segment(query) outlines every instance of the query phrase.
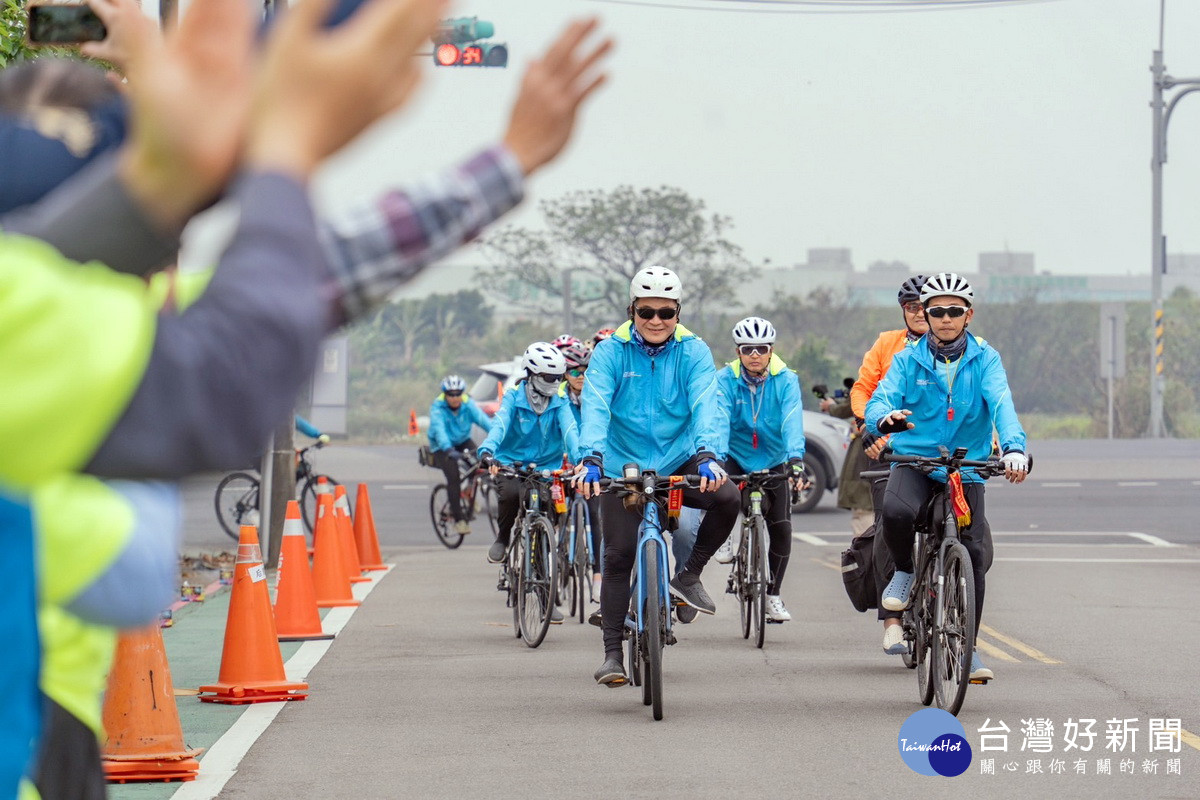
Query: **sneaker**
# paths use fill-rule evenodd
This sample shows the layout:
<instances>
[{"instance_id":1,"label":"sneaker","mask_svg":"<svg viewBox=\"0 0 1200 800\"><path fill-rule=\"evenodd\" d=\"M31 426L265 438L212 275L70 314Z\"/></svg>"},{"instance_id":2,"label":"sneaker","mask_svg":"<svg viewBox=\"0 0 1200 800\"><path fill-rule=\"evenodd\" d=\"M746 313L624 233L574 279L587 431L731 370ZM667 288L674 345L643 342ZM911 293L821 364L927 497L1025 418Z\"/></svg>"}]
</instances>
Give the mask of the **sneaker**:
<instances>
[{"instance_id":1,"label":"sneaker","mask_svg":"<svg viewBox=\"0 0 1200 800\"><path fill-rule=\"evenodd\" d=\"M469 523L465 520L459 520L455 522L455 530L458 535L466 535L470 533L470 528Z\"/></svg>"},{"instance_id":2,"label":"sneaker","mask_svg":"<svg viewBox=\"0 0 1200 800\"><path fill-rule=\"evenodd\" d=\"M779 595L766 595L765 613L769 621L782 623L786 621L790 621L792 617L785 607Z\"/></svg>"},{"instance_id":3,"label":"sneaker","mask_svg":"<svg viewBox=\"0 0 1200 800\"><path fill-rule=\"evenodd\" d=\"M890 655L903 655L908 653L908 645L904 638L902 625L889 625L885 627L883 642L883 646L884 652Z\"/></svg>"},{"instance_id":4,"label":"sneaker","mask_svg":"<svg viewBox=\"0 0 1200 800\"><path fill-rule=\"evenodd\" d=\"M703 586L698 575L684 571L680 573L671 580L670 585L671 594L683 600L690 606L704 613L711 615L715 614L716 608L715 604L708 595Z\"/></svg>"},{"instance_id":5,"label":"sneaker","mask_svg":"<svg viewBox=\"0 0 1200 800\"><path fill-rule=\"evenodd\" d=\"M974 681L984 681L994 679L994 673L983 664L977 652L973 652L969 680Z\"/></svg>"},{"instance_id":6,"label":"sneaker","mask_svg":"<svg viewBox=\"0 0 1200 800\"><path fill-rule=\"evenodd\" d=\"M914 580L914 573L901 571L897 569L884 591L882 598L883 608L890 611L903 611L909 604L909 598Z\"/></svg>"},{"instance_id":7,"label":"sneaker","mask_svg":"<svg viewBox=\"0 0 1200 800\"><path fill-rule=\"evenodd\" d=\"M487 556L489 563L495 564L499 564L504 562L509 544L498 539L494 541L489 550Z\"/></svg>"},{"instance_id":8,"label":"sneaker","mask_svg":"<svg viewBox=\"0 0 1200 800\"><path fill-rule=\"evenodd\" d=\"M562 613L557 605L553 605L551 615L551 624L562 625L564 618Z\"/></svg>"},{"instance_id":9,"label":"sneaker","mask_svg":"<svg viewBox=\"0 0 1200 800\"><path fill-rule=\"evenodd\" d=\"M714 559L719 563L724 564L729 564L734 560L738 546L741 542L734 539L741 539L737 532L731 532L729 536L714 555Z\"/></svg>"},{"instance_id":10,"label":"sneaker","mask_svg":"<svg viewBox=\"0 0 1200 800\"><path fill-rule=\"evenodd\" d=\"M675 605L675 611L677 620L682 624L689 624L695 620L699 612L690 605Z\"/></svg>"},{"instance_id":11,"label":"sneaker","mask_svg":"<svg viewBox=\"0 0 1200 800\"><path fill-rule=\"evenodd\" d=\"M598 609L589 614L588 623L597 627L603 627L602 612Z\"/></svg>"},{"instance_id":12,"label":"sneaker","mask_svg":"<svg viewBox=\"0 0 1200 800\"><path fill-rule=\"evenodd\" d=\"M622 686L628 682L623 663L623 657L615 654L606 657L605 661L595 673L594 678L597 683L612 688Z\"/></svg>"}]
</instances>

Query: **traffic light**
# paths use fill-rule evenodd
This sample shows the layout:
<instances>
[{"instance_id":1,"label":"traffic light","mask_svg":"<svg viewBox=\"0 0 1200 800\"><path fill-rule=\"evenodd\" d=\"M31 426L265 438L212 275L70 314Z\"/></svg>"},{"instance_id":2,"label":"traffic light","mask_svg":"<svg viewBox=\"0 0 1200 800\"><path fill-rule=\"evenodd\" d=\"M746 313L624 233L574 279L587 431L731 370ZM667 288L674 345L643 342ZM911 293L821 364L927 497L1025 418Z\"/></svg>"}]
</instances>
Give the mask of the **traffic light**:
<instances>
[{"instance_id":1,"label":"traffic light","mask_svg":"<svg viewBox=\"0 0 1200 800\"><path fill-rule=\"evenodd\" d=\"M489 21L480 20L476 17L463 17L441 21L433 37L435 47L433 55L435 66L467 66L506 67L508 58L507 44L482 41L494 35L494 25Z\"/></svg>"}]
</instances>

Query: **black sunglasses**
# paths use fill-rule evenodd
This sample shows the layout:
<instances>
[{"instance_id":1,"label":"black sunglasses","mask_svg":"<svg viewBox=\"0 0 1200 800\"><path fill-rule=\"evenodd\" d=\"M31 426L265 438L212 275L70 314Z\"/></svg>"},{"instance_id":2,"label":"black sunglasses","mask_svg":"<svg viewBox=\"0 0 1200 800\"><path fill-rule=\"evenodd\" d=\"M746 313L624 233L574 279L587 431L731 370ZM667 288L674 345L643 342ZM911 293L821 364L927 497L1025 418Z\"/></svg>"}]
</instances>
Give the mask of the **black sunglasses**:
<instances>
[{"instance_id":1,"label":"black sunglasses","mask_svg":"<svg viewBox=\"0 0 1200 800\"><path fill-rule=\"evenodd\" d=\"M563 374L534 373L532 377L539 378L546 381L561 382L563 379Z\"/></svg>"},{"instance_id":2,"label":"black sunglasses","mask_svg":"<svg viewBox=\"0 0 1200 800\"><path fill-rule=\"evenodd\" d=\"M771 345L739 345L738 350L740 355L748 356L765 355L769 353L771 349Z\"/></svg>"},{"instance_id":3,"label":"black sunglasses","mask_svg":"<svg viewBox=\"0 0 1200 800\"><path fill-rule=\"evenodd\" d=\"M464 393L461 391L447 391L444 393L446 397L461 397Z\"/></svg>"},{"instance_id":4,"label":"black sunglasses","mask_svg":"<svg viewBox=\"0 0 1200 800\"><path fill-rule=\"evenodd\" d=\"M674 319L678 313L678 309L673 307L668 307L655 309L646 307L636 307L634 311L638 317L644 320L651 320L656 316L663 321Z\"/></svg>"},{"instance_id":5,"label":"black sunglasses","mask_svg":"<svg viewBox=\"0 0 1200 800\"><path fill-rule=\"evenodd\" d=\"M968 309L962 306L933 306L926 309L926 313L931 317L939 319L948 315L951 319L956 319L965 315Z\"/></svg>"}]
</instances>

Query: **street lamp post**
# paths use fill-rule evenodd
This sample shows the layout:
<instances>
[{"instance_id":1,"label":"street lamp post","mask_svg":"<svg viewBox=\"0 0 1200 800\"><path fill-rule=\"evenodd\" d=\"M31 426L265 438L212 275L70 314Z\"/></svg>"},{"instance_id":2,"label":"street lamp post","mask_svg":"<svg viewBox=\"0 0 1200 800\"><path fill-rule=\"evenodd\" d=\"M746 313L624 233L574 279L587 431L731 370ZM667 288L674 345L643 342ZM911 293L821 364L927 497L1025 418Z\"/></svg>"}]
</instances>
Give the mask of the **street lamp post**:
<instances>
[{"instance_id":1,"label":"street lamp post","mask_svg":"<svg viewBox=\"0 0 1200 800\"><path fill-rule=\"evenodd\" d=\"M1163 414L1163 400L1165 385L1163 370L1163 340L1164 326L1163 275L1165 271L1166 246L1163 234L1162 205L1163 180L1162 168L1167 159L1166 136L1171 115L1178 103L1184 96L1200 90L1200 79L1178 79L1166 74L1161 47L1154 51L1151 69L1153 77L1153 97L1151 105L1153 118L1152 137L1152 328L1150 390L1150 417L1147 437L1160 439L1166 435ZM1163 95L1180 88L1168 101Z\"/></svg>"}]
</instances>

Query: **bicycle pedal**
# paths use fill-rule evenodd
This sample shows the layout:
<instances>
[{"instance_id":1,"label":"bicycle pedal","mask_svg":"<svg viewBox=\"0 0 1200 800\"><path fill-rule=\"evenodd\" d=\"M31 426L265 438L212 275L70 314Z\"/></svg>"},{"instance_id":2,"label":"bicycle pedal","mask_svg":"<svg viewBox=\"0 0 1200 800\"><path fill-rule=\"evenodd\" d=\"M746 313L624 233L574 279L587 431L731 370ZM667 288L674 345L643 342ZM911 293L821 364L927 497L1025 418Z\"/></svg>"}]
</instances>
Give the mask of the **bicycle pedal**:
<instances>
[{"instance_id":1,"label":"bicycle pedal","mask_svg":"<svg viewBox=\"0 0 1200 800\"><path fill-rule=\"evenodd\" d=\"M785 620L766 619L767 624L782 625Z\"/></svg>"},{"instance_id":2,"label":"bicycle pedal","mask_svg":"<svg viewBox=\"0 0 1200 800\"><path fill-rule=\"evenodd\" d=\"M675 645L678 641L673 632L668 632L664 640L664 644L668 646Z\"/></svg>"},{"instance_id":3,"label":"bicycle pedal","mask_svg":"<svg viewBox=\"0 0 1200 800\"><path fill-rule=\"evenodd\" d=\"M969 679L969 684L978 685L985 685L989 683L990 679Z\"/></svg>"}]
</instances>

